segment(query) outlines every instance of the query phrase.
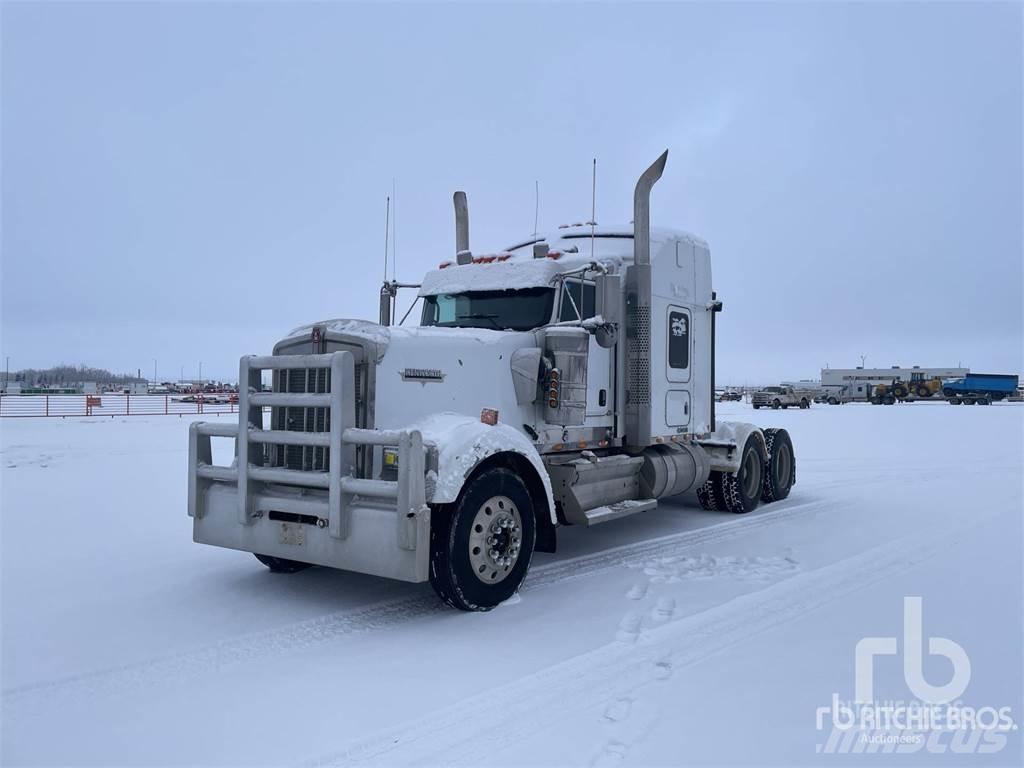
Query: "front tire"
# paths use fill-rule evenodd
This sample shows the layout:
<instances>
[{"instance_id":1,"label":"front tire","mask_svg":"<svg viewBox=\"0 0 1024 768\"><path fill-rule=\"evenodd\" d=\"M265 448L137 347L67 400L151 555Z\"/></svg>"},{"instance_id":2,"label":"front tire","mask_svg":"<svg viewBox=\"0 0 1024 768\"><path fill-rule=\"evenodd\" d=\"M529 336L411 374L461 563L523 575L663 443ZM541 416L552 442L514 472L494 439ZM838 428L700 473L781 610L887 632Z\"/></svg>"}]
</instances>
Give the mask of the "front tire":
<instances>
[{"instance_id":1,"label":"front tire","mask_svg":"<svg viewBox=\"0 0 1024 768\"><path fill-rule=\"evenodd\" d=\"M781 405L781 404L780 400L776 399L772 401L772 405L770 406L774 409L779 409Z\"/></svg>"},{"instance_id":2,"label":"front tire","mask_svg":"<svg viewBox=\"0 0 1024 768\"><path fill-rule=\"evenodd\" d=\"M802 409L808 409L810 408L810 404L808 400L805 398L800 401L800 406L798 406Z\"/></svg>"},{"instance_id":3,"label":"front tire","mask_svg":"<svg viewBox=\"0 0 1024 768\"><path fill-rule=\"evenodd\" d=\"M756 433L749 436L742 451L739 468L735 473L716 472L711 474L715 484L715 493L725 509L736 514L743 514L753 511L760 503L762 491L764 467L767 458L764 446Z\"/></svg>"},{"instance_id":4,"label":"front tire","mask_svg":"<svg viewBox=\"0 0 1024 768\"><path fill-rule=\"evenodd\" d=\"M763 466L763 474L761 500L766 503L786 499L796 481L796 461L791 439L786 429L770 428L763 430L768 457Z\"/></svg>"},{"instance_id":5,"label":"front tire","mask_svg":"<svg viewBox=\"0 0 1024 768\"><path fill-rule=\"evenodd\" d=\"M535 546L536 524L531 497L522 479L514 472L505 468L493 468L481 472L464 487L457 502L437 509L432 516L430 566L430 582L439 597L453 607L467 611L488 611L513 596L518 590L528 570Z\"/></svg>"},{"instance_id":6,"label":"front tire","mask_svg":"<svg viewBox=\"0 0 1024 768\"><path fill-rule=\"evenodd\" d=\"M273 573L280 573L289 574L299 572L309 568L313 564L254 553L254 556Z\"/></svg>"}]
</instances>

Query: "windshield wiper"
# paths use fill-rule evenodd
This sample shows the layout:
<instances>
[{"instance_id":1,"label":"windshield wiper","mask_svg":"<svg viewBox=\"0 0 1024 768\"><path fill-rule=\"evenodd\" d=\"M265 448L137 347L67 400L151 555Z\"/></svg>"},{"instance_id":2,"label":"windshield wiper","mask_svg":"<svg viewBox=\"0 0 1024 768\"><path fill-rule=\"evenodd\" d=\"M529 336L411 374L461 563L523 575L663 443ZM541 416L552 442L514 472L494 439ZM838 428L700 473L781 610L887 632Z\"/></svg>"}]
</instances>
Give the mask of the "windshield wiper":
<instances>
[{"instance_id":1,"label":"windshield wiper","mask_svg":"<svg viewBox=\"0 0 1024 768\"><path fill-rule=\"evenodd\" d=\"M458 316L458 320L471 319L480 319L489 320L496 330L502 330L502 327L494 320L499 316L496 314L471 313Z\"/></svg>"}]
</instances>

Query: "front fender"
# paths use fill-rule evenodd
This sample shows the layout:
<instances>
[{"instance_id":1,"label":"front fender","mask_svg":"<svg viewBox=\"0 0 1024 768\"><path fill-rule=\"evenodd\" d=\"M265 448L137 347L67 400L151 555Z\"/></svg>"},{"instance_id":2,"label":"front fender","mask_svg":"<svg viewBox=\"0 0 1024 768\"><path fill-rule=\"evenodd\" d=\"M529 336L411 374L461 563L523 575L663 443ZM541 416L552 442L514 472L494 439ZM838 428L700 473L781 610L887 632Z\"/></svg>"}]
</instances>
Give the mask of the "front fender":
<instances>
[{"instance_id":1,"label":"front fender","mask_svg":"<svg viewBox=\"0 0 1024 768\"><path fill-rule=\"evenodd\" d=\"M481 462L499 453L514 453L526 459L536 472L543 486L552 523L557 523L552 488L546 469L537 450L523 434L506 424L488 425L467 416L447 413L434 415L410 427L421 431L425 441L431 443L437 450L437 466L432 495L427 499L432 503L451 503L456 501L467 479Z\"/></svg>"}]
</instances>

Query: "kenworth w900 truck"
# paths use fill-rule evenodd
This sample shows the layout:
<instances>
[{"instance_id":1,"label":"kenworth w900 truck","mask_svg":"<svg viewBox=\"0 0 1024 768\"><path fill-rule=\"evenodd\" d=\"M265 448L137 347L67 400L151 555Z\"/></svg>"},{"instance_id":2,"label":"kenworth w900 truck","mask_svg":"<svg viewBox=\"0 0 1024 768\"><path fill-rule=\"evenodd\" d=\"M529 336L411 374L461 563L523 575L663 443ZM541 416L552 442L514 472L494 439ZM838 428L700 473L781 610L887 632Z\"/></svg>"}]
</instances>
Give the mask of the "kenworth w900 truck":
<instances>
[{"instance_id":1,"label":"kenworth w900 truck","mask_svg":"<svg viewBox=\"0 0 1024 768\"><path fill-rule=\"evenodd\" d=\"M272 355L241 358L238 425L194 423L190 432L188 508L197 542L251 552L273 571L293 572L314 564L415 582L430 581L441 598L461 610L488 610L512 596L523 581L535 550L553 552L561 525L590 526L653 509L660 499L695 490L703 507L741 513L787 496L795 480L795 454L787 431L716 421L714 401L715 319L722 306L712 289L710 255L707 243L686 233L649 226L649 195L665 166L667 151L639 178L634 195L634 225L615 227L571 227L546 237L534 237L496 254L472 255L466 196L456 192L456 254L416 285L423 304L420 327L389 326L397 283L384 283L379 323L334 319L298 327L275 345ZM211 436L235 440L235 460L229 467L213 463ZM272 371L272 391L262 392L262 372Z\"/></svg>"}]
</instances>

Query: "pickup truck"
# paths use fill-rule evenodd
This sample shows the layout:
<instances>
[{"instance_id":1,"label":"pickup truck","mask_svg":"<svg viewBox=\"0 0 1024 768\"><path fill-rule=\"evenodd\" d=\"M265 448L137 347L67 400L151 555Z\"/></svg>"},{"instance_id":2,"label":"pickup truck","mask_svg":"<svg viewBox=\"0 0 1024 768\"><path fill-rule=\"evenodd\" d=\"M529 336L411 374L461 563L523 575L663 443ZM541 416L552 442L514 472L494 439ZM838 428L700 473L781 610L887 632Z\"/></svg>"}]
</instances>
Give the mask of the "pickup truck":
<instances>
[{"instance_id":1,"label":"pickup truck","mask_svg":"<svg viewBox=\"0 0 1024 768\"><path fill-rule=\"evenodd\" d=\"M1015 375L969 373L966 377L945 380L942 385L942 394L950 404L987 405L993 402L1015 395L1019 384L1019 377Z\"/></svg>"},{"instance_id":2,"label":"pickup truck","mask_svg":"<svg viewBox=\"0 0 1024 768\"><path fill-rule=\"evenodd\" d=\"M809 408L813 398L813 393L803 390L798 390L790 386L772 386L756 392L752 395L752 403L755 410L764 407L769 407L776 409L794 406L804 409Z\"/></svg>"}]
</instances>

